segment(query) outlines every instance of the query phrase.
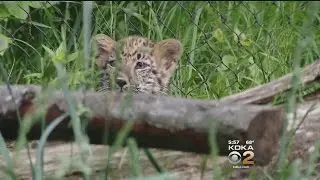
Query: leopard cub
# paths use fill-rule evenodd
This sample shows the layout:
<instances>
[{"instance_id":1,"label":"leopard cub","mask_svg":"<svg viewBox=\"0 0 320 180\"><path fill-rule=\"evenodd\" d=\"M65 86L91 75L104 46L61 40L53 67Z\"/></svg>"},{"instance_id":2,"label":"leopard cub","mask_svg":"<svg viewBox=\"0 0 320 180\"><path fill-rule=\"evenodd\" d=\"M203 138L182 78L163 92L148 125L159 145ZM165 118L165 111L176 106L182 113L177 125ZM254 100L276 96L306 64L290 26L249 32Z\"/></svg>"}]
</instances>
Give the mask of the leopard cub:
<instances>
[{"instance_id":1,"label":"leopard cub","mask_svg":"<svg viewBox=\"0 0 320 180\"><path fill-rule=\"evenodd\" d=\"M108 36L103 34L99 34L95 36L95 40L97 47L97 55L95 59L95 64L99 67L102 72L100 81L101 85L98 91L103 91L110 88L110 83L109 79L111 74L113 74L116 80L117 89L120 91L124 91L131 89L138 93L159 94L166 94L170 78L176 69L177 64L182 54L182 45L177 39L168 39L157 42L154 42L148 38L137 36L130 36L122 39L116 42Z\"/></svg>"}]
</instances>

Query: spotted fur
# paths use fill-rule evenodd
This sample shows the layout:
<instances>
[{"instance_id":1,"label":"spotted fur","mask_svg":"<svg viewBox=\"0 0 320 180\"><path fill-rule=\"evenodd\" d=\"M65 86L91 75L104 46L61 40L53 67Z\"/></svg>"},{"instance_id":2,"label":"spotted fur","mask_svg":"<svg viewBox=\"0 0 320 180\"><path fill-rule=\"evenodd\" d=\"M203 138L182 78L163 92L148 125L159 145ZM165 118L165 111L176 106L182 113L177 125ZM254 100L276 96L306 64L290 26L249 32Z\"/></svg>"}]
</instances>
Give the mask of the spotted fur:
<instances>
[{"instance_id":1,"label":"spotted fur","mask_svg":"<svg viewBox=\"0 0 320 180\"><path fill-rule=\"evenodd\" d=\"M110 74L115 74L116 79L117 89L121 91L125 91L132 88L136 92L152 94L166 94L170 78L176 69L176 67L182 53L182 45L177 39L168 39L157 42L154 42L148 38L137 36L129 36L117 42L112 39L108 36L103 34L99 34L95 38L97 45L97 55L95 59L95 63L101 70L101 84L99 91L110 89Z\"/></svg>"}]
</instances>

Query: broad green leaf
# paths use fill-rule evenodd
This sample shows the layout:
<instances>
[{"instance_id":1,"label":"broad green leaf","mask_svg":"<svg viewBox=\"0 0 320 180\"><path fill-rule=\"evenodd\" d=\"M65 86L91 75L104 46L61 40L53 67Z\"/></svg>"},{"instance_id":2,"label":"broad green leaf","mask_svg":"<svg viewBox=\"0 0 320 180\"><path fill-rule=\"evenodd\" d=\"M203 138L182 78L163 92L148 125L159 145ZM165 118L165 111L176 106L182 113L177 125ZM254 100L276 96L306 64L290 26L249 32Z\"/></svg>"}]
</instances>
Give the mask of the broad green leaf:
<instances>
[{"instance_id":1,"label":"broad green leaf","mask_svg":"<svg viewBox=\"0 0 320 180\"><path fill-rule=\"evenodd\" d=\"M234 34L233 32L234 37L234 41L239 42L241 38L242 34L238 28L236 27L234 30Z\"/></svg>"},{"instance_id":2,"label":"broad green leaf","mask_svg":"<svg viewBox=\"0 0 320 180\"><path fill-rule=\"evenodd\" d=\"M248 60L249 61L251 65L250 64L248 68L250 73L250 74L253 79L255 79L255 81L253 80L251 80L257 84L258 83L256 79L260 79L256 77L259 77L261 74L261 69L254 63L252 55Z\"/></svg>"},{"instance_id":3,"label":"broad green leaf","mask_svg":"<svg viewBox=\"0 0 320 180\"><path fill-rule=\"evenodd\" d=\"M4 4L10 14L15 17L19 19L26 19L28 17L29 9L28 3L24 2L8 2Z\"/></svg>"},{"instance_id":4,"label":"broad green leaf","mask_svg":"<svg viewBox=\"0 0 320 180\"><path fill-rule=\"evenodd\" d=\"M249 66L249 69L251 77L255 78L253 79L259 79L257 77L259 76L261 71L259 67L255 64L251 64L253 65Z\"/></svg>"},{"instance_id":5,"label":"broad green leaf","mask_svg":"<svg viewBox=\"0 0 320 180\"><path fill-rule=\"evenodd\" d=\"M223 71L229 69L225 66L231 67L229 66L233 63L235 64L237 60L234 56L230 55L225 55L225 57L224 55L222 59L223 63L224 64L221 64L218 68L218 70Z\"/></svg>"},{"instance_id":6,"label":"broad green leaf","mask_svg":"<svg viewBox=\"0 0 320 180\"><path fill-rule=\"evenodd\" d=\"M127 9L129 9L133 12L137 12L138 11L138 7L134 4L136 3L131 2L129 3L128 4L126 8Z\"/></svg>"},{"instance_id":7,"label":"broad green leaf","mask_svg":"<svg viewBox=\"0 0 320 180\"><path fill-rule=\"evenodd\" d=\"M12 41L11 39L2 34L0 34L0 55L2 56L6 50L9 46L9 42L10 44Z\"/></svg>"},{"instance_id":8,"label":"broad green leaf","mask_svg":"<svg viewBox=\"0 0 320 180\"><path fill-rule=\"evenodd\" d=\"M251 46L251 42L243 32L242 32L237 28L235 28L234 33L234 41L239 42L244 46Z\"/></svg>"},{"instance_id":9,"label":"broad green leaf","mask_svg":"<svg viewBox=\"0 0 320 180\"><path fill-rule=\"evenodd\" d=\"M251 46L251 41L248 39L244 39L242 40L241 38L240 43L244 46Z\"/></svg>"},{"instance_id":10,"label":"broad green leaf","mask_svg":"<svg viewBox=\"0 0 320 180\"><path fill-rule=\"evenodd\" d=\"M224 35L222 30L219 28L215 30L213 35L218 41L222 43L224 39Z\"/></svg>"},{"instance_id":11,"label":"broad green leaf","mask_svg":"<svg viewBox=\"0 0 320 180\"><path fill-rule=\"evenodd\" d=\"M224 63L224 64L228 65L234 62L236 62L236 58L234 56L230 55L224 55L222 59L222 60Z\"/></svg>"},{"instance_id":12,"label":"broad green leaf","mask_svg":"<svg viewBox=\"0 0 320 180\"><path fill-rule=\"evenodd\" d=\"M42 8L44 5L44 3L40 1L31 1L30 3L29 1L29 6L33 7L34 8Z\"/></svg>"},{"instance_id":13,"label":"broad green leaf","mask_svg":"<svg viewBox=\"0 0 320 180\"><path fill-rule=\"evenodd\" d=\"M4 5L5 4L0 4L0 18L5 18L10 16L10 14L7 9Z\"/></svg>"},{"instance_id":14,"label":"broad green leaf","mask_svg":"<svg viewBox=\"0 0 320 180\"><path fill-rule=\"evenodd\" d=\"M248 60L250 64L254 64L255 63L252 56L250 56L250 58Z\"/></svg>"}]
</instances>

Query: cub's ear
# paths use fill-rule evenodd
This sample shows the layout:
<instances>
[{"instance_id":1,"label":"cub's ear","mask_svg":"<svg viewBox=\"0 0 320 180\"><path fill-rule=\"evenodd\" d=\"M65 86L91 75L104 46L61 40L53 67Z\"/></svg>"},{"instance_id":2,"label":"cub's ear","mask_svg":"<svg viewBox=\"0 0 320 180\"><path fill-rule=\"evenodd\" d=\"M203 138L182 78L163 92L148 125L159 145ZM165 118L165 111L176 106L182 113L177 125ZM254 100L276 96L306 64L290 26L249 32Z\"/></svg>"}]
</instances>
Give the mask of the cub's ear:
<instances>
[{"instance_id":1,"label":"cub's ear","mask_svg":"<svg viewBox=\"0 0 320 180\"><path fill-rule=\"evenodd\" d=\"M165 79L165 83L167 83L172 74L176 69L176 67L183 51L182 45L179 40L173 39L165 39L167 40L163 40L156 43L154 51L157 63L157 67L162 73L162 77Z\"/></svg>"},{"instance_id":2,"label":"cub's ear","mask_svg":"<svg viewBox=\"0 0 320 180\"><path fill-rule=\"evenodd\" d=\"M99 34L94 37L94 42L96 46L97 50L97 52L95 60L96 65L100 68L105 68L108 63L110 56L112 56L113 55L115 51L116 41L115 41L111 38L108 36L104 34Z\"/></svg>"}]
</instances>

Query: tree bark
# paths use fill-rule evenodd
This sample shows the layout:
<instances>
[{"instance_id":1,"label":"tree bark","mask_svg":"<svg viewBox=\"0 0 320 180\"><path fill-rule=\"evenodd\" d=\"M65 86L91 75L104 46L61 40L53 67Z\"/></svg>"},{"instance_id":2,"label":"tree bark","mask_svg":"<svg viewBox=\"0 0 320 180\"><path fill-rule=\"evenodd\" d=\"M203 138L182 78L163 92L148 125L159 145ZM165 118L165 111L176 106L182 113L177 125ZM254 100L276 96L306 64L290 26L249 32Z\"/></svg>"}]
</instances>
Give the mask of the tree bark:
<instances>
[{"instance_id":1,"label":"tree bark","mask_svg":"<svg viewBox=\"0 0 320 180\"><path fill-rule=\"evenodd\" d=\"M265 84L254 87L242 92L231 95L223 98L219 100L219 104L229 104L233 103L250 104L266 104L271 102L273 97L278 94L290 89L292 87L292 83L291 81L293 74L291 73ZM320 79L320 59L302 69L301 78L301 83L304 84L308 84L319 81Z\"/></svg>"},{"instance_id":2,"label":"tree bark","mask_svg":"<svg viewBox=\"0 0 320 180\"><path fill-rule=\"evenodd\" d=\"M110 145L114 143L116 135L125 124L131 120L135 122L129 135L135 138L140 147L144 147L177 150L186 152L209 153L210 149L208 138L209 131L213 129L217 132L216 137L220 155L226 155L229 153L228 146L228 140L239 140L243 143L247 140L254 140L255 160L256 164L266 164L270 161L270 157L275 153L274 146L278 141L282 124L283 116L283 112L282 108L275 108L267 106L241 105L236 104L220 106L210 101L205 101L141 94L136 94L105 92L104 93L90 92L83 93L79 92L73 92L72 97L74 104L81 104L85 107L90 109L91 114L88 118L87 134L91 144L104 144L104 133L108 132L107 144ZM41 88L37 86L12 86L13 96L11 96L6 87L0 87L0 103L1 107L0 118L0 130L4 139L16 139L19 131L18 117L16 116L15 107L18 107L19 111L23 117L41 107L47 107L45 118L46 124L48 124L68 110L67 102L63 93L59 92L51 93L47 103L43 104L38 97L41 92ZM66 118L52 133L49 137L50 140L60 140L67 141L73 139L73 133L72 128L67 126L71 118ZM38 123L33 125L27 136L29 140L34 140L39 139L41 132L41 125ZM123 111L121 111L121 105L126 105Z\"/></svg>"},{"instance_id":3,"label":"tree bark","mask_svg":"<svg viewBox=\"0 0 320 180\"><path fill-rule=\"evenodd\" d=\"M293 130L297 128L300 122L301 123L298 129L296 138L294 142L292 151L288 154L291 161L298 158L307 159L309 155L313 153L315 142L319 137L317 130L320 126L320 102L317 101L303 103L297 106L297 114L295 119L295 123L289 123L288 130ZM78 172L82 169L76 165L75 159L79 158L80 150L76 143L71 144L67 143L68 144L63 144L46 148L44 156L44 171L48 175L58 175L67 174L71 172ZM173 161L172 158L185 162L174 162L183 164L188 166L188 170L186 170L179 168L174 171L176 179L181 179L182 177L191 178L199 178L200 174L199 165L201 162L201 158L195 154L183 153L179 152L165 151L162 153L159 151L155 151L154 156L164 161ZM91 171L97 171L105 168L107 157L108 147L101 145L91 146L91 155L86 165L91 168ZM20 153L20 158L16 167L15 170L21 179L27 179L31 176L30 163L28 157L28 151L24 148ZM130 176L130 172L126 171L131 168L127 160L121 169L118 168L123 155L123 150L114 154L111 164L114 172L119 172L117 178L122 178ZM143 154L140 154L140 163L145 167L143 170L145 174L155 174L156 172L152 168L151 164ZM235 179L241 179L240 176L247 177L247 172L235 171L235 174L230 174ZM210 173L216 166L210 164L205 173L206 178L212 178L212 173ZM35 161L34 157L36 150L31 148L30 152L33 164ZM4 168L4 161L0 159L1 168ZM0 173L0 179L3 179L5 174ZM278 150L277 145L274 144L273 150ZM188 175L189 169L194 169ZM188 157L193 157L189 159L185 159ZM125 157L123 158L128 159L130 157ZM237 173L243 173L240 175Z\"/></svg>"}]
</instances>

